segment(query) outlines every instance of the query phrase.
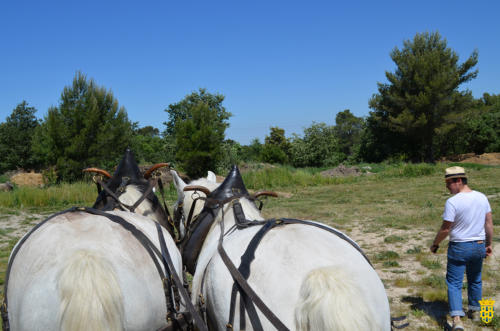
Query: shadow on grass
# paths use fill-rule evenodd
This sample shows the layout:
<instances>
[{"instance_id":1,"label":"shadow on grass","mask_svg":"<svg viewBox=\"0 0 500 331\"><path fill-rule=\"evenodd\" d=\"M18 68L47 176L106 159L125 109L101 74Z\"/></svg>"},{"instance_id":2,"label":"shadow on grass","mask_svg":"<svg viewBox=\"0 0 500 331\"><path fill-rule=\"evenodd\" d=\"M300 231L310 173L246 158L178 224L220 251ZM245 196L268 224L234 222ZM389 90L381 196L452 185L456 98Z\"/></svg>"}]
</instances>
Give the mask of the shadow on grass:
<instances>
[{"instance_id":1,"label":"shadow on grass","mask_svg":"<svg viewBox=\"0 0 500 331\"><path fill-rule=\"evenodd\" d=\"M437 301L424 301L422 297L418 296L407 296L402 298L402 302L409 303L411 304L411 309L424 311L427 315L434 319L444 330L451 330L451 325L449 325L446 318L448 311L448 302L439 300Z\"/></svg>"}]
</instances>

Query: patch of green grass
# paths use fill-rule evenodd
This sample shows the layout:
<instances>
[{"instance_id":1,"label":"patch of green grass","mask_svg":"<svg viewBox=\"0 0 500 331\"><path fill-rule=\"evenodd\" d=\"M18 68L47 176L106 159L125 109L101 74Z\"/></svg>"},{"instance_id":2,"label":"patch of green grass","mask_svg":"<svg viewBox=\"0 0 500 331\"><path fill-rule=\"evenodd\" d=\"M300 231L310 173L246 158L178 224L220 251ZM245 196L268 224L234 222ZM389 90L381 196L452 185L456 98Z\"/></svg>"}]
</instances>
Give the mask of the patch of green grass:
<instances>
[{"instance_id":1,"label":"patch of green grass","mask_svg":"<svg viewBox=\"0 0 500 331\"><path fill-rule=\"evenodd\" d=\"M402 277L400 278L396 278L393 283L394 285L394 286L403 288L404 287L410 287L413 283L410 279L409 277Z\"/></svg>"},{"instance_id":2,"label":"patch of green grass","mask_svg":"<svg viewBox=\"0 0 500 331\"><path fill-rule=\"evenodd\" d=\"M62 209L77 205L83 205L85 206L92 205L97 196L95 188L90 182L79 182L71 184L65 183L42 188L36 187L19 187L10 192L0 192L0 206L9 209L24 209L32 207L38 208L43 207L48 207Z\"/></svg>"},{"instance_id":3,"label":"patch of green grass","mask_svg":"<svg viewBox=\"0 0 500 331\"><path fill-rule=\"evenodd\" d=\"M384 241L385 243L389 243L400 242L406 240L403 237L395 235L391 235L386 237L385 236Z\"/></svg>"},{"instance_id":4,"label":"patch of green grass","mask_svg":"<svg viewBox=\"0 0 500 331\"><path fill-rule=\"evenodd\" d=\"M419 275L423 275L427 274L427 271L424 269L419 269L415 272Z\"/></svg>"},{"instance_id":5,"label":"patch of green grass","mask_svg":"<svg viewBox=\"0 0 500 331\"><path fill-rule=\"evenodd\" d=\"M10 228L0 228L0 236L5 236L14 231L16 229Z\"/></svg>"},{"instance_id":6,"label":"patch of green grass","mask_svg":"<svg viewBox=\"0 0 500 331\"><path fill-rule=\"evenodd\" d=\"M384 261L383 264L384 267L398 267L400 266L398 262L397 261L393 261L391 260L389 261Z\"/></svg>"},{"instance_id":7,"label":"patch of green grass","mask_svg":"<svg viewBox=\"0 0 500 331\"><path fill-rule=\"evenodd\" d=\"M399 163L387 168L382 172L376 175L382 178L399 177L416 177L433 175L434 174L444 172L444 168L439 163L438 165L423 163L418 164L406 163Z\"/></svg>"},{"instance_id":8,"label":"patch of green grass","mask_svg":"<svg viewBox=\"0 0 500 331\"><path fill-rule=\"evenodd\" d=\"M388 260L395 259L399 258L399 254L393 251L381 251L383 252L379 252L375 257L375 260L380 261L384 261Z\"/></svg>"},{"instance_id":9,"label":"patch of green grass","mask_svg":"<svg viewBox=\"0 0 500 331\"><path fill-rule=\"evenodd\" d=\"M13 248L20 238L9 237L7 240L3 240L4 244L6 241L7 245L6 246L0 249L0 286L4 284L5 276L5 272L7 268L8 263L8 259Z\"/></svg>"},{"instance_id":10,"label":"patch of green grass","mask_svg":"<svg viewBox=\"0 0 500 331\"><path fill-rule=\"evenodd\" d=\"M380 225L378 224L383 224L384 229L385 228L392 228L404 230L408 230L409 229L408 225L405 225L406 221L400 217L390 216L381 216L383 217L378 217L375 221L377 224L377 226L380 230ZM401 203L403 202L396 201L391 202L394 203Z\"/></svg>"},{"instance_id":11,"label":"patch of green grass","mask_svg":"<svg viewBox=\"0 0 500 331\"><path fill-rule=\"evenodd\" d=\"M38 220L38 218L37 217L29 216L27 217L21 221L21 224L24 225L31 225L37 222Z\"/></svg>"},{"instance_id":12,"label":"patch of green grass","mask_svg":"<svg viewBox=\"0 0 500 331\"><path fill-rule=\"evenodd\" d=\"M291 187L298 188L310 186L330 185L337 184L353 183L357 182L362 178L353 176L345 177L325 177L320 174L320 168L295 168L288 166L274 166L259 169L243 173L242 175L245 185L249 189L259 189L282 188ZM341 201L347 202L349 201L340 197Z\"/></svg>"},{"instance_id":13,"label":"patch of green grass","mask_svg":"<svg viewBox=\"0 0 500 331\"><path fill-rule=\"evenodd\" d=\"M427 289L422 292L422 296L425 302L426 301L446 301L447 299L447 289Z\"/></svg>"},{"instance_id":14,"label":"patch of green grass","mask_svg":"<svg viewBox=\"0 0 500 331\"><path fill-rule=\"evenodd\" d=\"M405 252L408 254L418 254L422 252L422 247L420 246L412 246L414 247L409 249Z\"/></svg>"},{"instance_id":15,"label":"patch of green grass","mask_svg":"<svg viewBox=\"0 0 500 331\"><path fill-rule=\"evenodd\" d=\"M429 286L436 289L446 289L446 282L445 277L436 275L433 274L433 275L423 278L420 282L422 285Z\"/></svg>"},{"instance_id":16,"label":"patch of green grass","mask_svg":"<svg viewBox=\"0 0 500 331\"><path fill-rule=\"evenodd\" d=\"M442 267L441 262L440 262L436 259L424 259L420 261L421 265L427 268L432 270L439 269Z\"/></svg>"}]
</instances>

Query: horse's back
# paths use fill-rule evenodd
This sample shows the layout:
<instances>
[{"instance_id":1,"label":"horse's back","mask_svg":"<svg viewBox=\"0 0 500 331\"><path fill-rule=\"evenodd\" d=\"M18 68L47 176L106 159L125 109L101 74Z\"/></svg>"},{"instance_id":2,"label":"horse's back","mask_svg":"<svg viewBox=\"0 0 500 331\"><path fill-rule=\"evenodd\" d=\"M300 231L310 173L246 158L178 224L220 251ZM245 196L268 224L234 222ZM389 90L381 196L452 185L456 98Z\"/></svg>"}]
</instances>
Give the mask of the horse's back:
<instances>
[{"instance_id":1,"label":"horse's back","mask_svg":"<svg viewBox=\"0 0 500 331\"><path fill-rule=\"evenodd\" d=\"M69 291L78 291L78 287L89 277L88 286L99 288L97 293L109 292L109 300L104 296L100 299L103 305L115 306L116 310L109 311L111 315L116 315L122 308L122 318L117 329L123 328L140 330L159 328L165 324L165 298L159 273L148 253L137 239L127 230L120 225L110 221L105 217L93 215L83 212L71 212L56 216L34 231L20 248L13 262L7 291L8 299L9 319L13 330L57 330L68 313L73 314L68 308L67 295ZM156 227L152 221L139 215L121 212L112 212L133 224L149 237L156 245L157 241ZM170 250L177 269L181 268L180 257L176 249ZM176 246L166 231L164 232L169 248ZM116 300L122 301L121 306Z\"/></svg>"},{"instance_id":2,"label":"horse's back","mask_svg":"<svg viewBox=\"0 0 500 331\"><path fill-rule=\"evenodd\" d=\"M338 298L343 305L351 299L360 309L363 305L373 310L368 314L374 317L373 325L390 325L389 306L383 285L375 271L359 251L349 242L325 230L308 225L296 224L279 226L269 231L262 239L255 252L255 259L251 264L251 273L248 281L250 285L277 316L289 327L295 326L296 310L302 309L304 287L315 285L308 290L315 290L319 293L324 293L329 289L342 298ZM206 275L206 284L212 284L206 291L213 309L229 311L229 304L228 300L230 288L226 285L234 282L219 256L215 256ZM224 239L224 246L234 264L238 267L241 258L257 229L236 231ZM264 328L272 328L266 318L261 316ZM331 311L320 314L336 314ZM343 281L349 286L340 286ZM309 285L303 284L309 279Z\"/></svg>"}]
</instances>

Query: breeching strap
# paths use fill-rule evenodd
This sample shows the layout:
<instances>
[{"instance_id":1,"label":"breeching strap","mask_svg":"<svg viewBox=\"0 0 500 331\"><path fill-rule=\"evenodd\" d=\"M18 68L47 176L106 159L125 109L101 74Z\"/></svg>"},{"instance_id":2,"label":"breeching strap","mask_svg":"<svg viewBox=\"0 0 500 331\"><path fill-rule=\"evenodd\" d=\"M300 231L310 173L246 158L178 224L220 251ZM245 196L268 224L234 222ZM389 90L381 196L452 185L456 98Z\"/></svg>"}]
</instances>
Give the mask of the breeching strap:
<instances>
[{"instance_id":1,"label":"breeching strap","mask_svg":"<svg viewBox=\"0 0 500 331\"><path fill-rule=\"evenodd\" d=\"M235 302L238 291L240 295L240 330L246 330L245 315L245 308L247 310L254 330L263 330L262 326L252 301L248 297L248 296L240 287L237 283L234 283L232 288L229 321L229 325L233 325L235 310ZM255 253L256 249L264 235L276 225L275 220L271 220L262 226L252 239L243 255L241 257L241 262L238 270L246 281L250 275L250 265L255 258ZM236 215L237 210L236 206L240 204L234 204L234 211Z\"/></svg>"},{"instance_id":2,"label":"breeching strap","mask_svg":"<svg viewBox=\"0 0 500 331\"><path fill-rule=\"evenodd\" d=\"M235 266L227 254L223 246L224 226L224 222L220 220L220 225L221 229L220 236L218 244L218 251L223 261L226 265L231 275L240 288L246 293L250 300L254 302L262 313L264 314L277 330L282 331L287 331L289 330L260 298L255 292L249 285L245 278ZM222 215L222 219L225 217Z\"/></svg>"},{"instance_id":3,"label":"breeching strap","mask_svg":"<svg viewBox=\"0 0 500 331\"><path fill-rule=\"evenodd\" d=\"M162 259L166 270L171 269L173 270L169 270L170 276L172 277L176 287L183 290L180 290L180 292L188 309L192 315L194 322L199 329L203 331L208 331L207 327L197 312L192 303L188 294L184 289L183 284L179 278L176 272L173 268L173 263L171 259L170 255L167 249L165 241L163 235L159 235L160 245L162 252ZM156 226L159 234L163 232L160 224L156 222Z\"/></svg>"}]
</instances>

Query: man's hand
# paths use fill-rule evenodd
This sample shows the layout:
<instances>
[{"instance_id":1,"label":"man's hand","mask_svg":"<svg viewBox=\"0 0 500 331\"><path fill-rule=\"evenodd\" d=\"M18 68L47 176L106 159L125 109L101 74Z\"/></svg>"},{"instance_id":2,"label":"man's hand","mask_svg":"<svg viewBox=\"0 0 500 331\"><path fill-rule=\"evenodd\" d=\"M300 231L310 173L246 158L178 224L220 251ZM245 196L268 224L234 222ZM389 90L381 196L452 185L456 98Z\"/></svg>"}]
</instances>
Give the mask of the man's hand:
<instances>
[{"instance_id":1,"label":"man's hand","mask_svg":"<svg viewBox=\"0 0 500 331\"><path fill-rule=\"evenodd\" d=\"M486 246L486 257L487 257L491 256L493 251L492 249L492 245L488 245L490 246Z\"/></svg>"},{"instance_id":2,"label":"man's hand","mask_svg":"<svg viewBox=\"0 0 500 331\"><path fill-rule=\"evenodd\" d=\"M438 245L433 245L430 247L430 251L435 254L437 251L439 247Z\"/></svg>"}]
</instances>

